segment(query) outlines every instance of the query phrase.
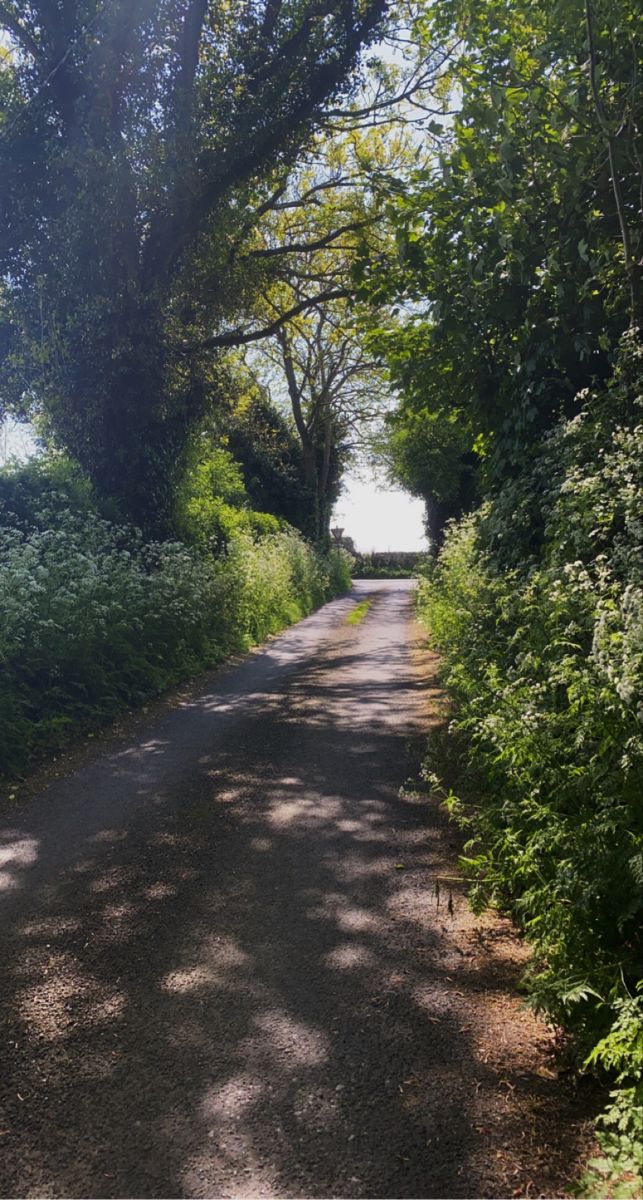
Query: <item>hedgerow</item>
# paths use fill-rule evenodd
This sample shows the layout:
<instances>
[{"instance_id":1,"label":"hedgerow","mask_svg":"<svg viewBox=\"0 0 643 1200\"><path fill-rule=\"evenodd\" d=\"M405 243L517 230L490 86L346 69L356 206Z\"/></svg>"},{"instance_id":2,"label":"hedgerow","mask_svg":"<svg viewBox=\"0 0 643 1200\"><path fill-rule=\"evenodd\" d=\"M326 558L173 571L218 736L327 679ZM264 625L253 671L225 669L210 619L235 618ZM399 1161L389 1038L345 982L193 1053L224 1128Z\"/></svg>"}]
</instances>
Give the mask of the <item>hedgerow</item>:
<instances>
[{"instance_id":1,"label":"hedgerow","mask_svg":"<svg viewBox=\"0 0 643 1200\"><path fill-rule=\"evenodd\" d=\"M0 531L0 602L3 618L0 628L0 776L16 776L35 757L61 748L75 731L95 727L198 670L217 663L232 652L248 648L300 618L350 584L345 558L340 553L319 554L290 528L259 537L240 530L229 540L226 552L215 557L202 548L178 542L145 542L135 529L114 525L87 507L70 506L68 491L41 491L41 508L37 502L38 487L26 489L6 486L11 496Z\"/></svg>"},{"instance_id":2,"label":"hedgerow","mask_svg":"<svg viewBox=\"0 0 643 1200\"><path fill-rule=\"evenodd\" d=\"M581 1063L607 1073L614 1085L611 1107L601 1121L603 1148L622 1177L621 1194L638 1194L643 1174L643 586L643 351L635 336L627 336L613 381L603 392L583 394L580 414L559 424L522 473L476 513L451 527L439 558L420 588L418 606L440 651L454 707L453 733L468 744L469 781L450 807L470 833L462 863L474 882L473 900L507 908L523 928L535 951L527 979L533 1004L573 1035Z\"/></svg>"}]
</instances>

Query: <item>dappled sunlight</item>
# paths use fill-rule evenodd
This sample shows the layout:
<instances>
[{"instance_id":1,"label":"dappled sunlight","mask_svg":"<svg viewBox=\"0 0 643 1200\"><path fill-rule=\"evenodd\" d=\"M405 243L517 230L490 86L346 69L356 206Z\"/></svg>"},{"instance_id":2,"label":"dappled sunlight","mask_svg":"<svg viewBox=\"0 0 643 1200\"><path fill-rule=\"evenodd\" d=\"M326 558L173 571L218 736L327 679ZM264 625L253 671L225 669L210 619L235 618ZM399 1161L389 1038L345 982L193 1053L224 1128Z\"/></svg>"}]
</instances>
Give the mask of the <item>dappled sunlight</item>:
<instances>
[{"instance_id":1,"label":"dappled sunlight","mask_svg":"<svg viewBox=\"0 0 643 1200\"><path fill-rule=\"evenodd\" d=\"M159 739L150 739L141 743L137 746L122 752L118 757L120 762L129 765L131 762L140 760L143 765L146 759L152 755L156 756L164 753L167 747L167 741Z\"/></svg>"},{"instance_id":2,"label":"dappled sunlight","mask_svg":"<svg viewBox=\"0 0 643 1200\"><path fill-rule=\"evenodd\" d=\"M23 835L21 831L12 829L0 830L0 891L11 890L20 886L22 881L22 873L29 868L37 861L39 852L39 843L38 839Z\"/></svg>"},{"instance_id":3,"label":"dappled sunlight","mask_svg":"<svg viewBox=\"0 0 643 1200\"><path fill-rule=\"evenodd\" d=\"M337 946L326 954L323 959L324 965L332 970L350 970L372 968L377 962L376 956L367 946L349 943Z\"/></svg>"},{"instance_id":4,"label":"dappled sunlight","mask_svg":"<svg viewBox=\"0 0 643 1200\"><path fill-rule=\"evenodd\" d=\"M40 966L41 981L22 990L17 997L20 1014L27 1030L43 1041L60 1041L77 1034L79 1026L88 1025L95 1027L114 1021L122 1016L127 1002L125 994L85 974L78 960L69 954L54 952L49 954Z\"/></svg>"},{"instance_id":5,"label":"dappled sunlight","mask_svg":"<svg viewBox=\"0 0 643 1200\"><path fill-rule=\"evenodd\" d=\"M111 845L115 845L126 840L127 836L126 832L122 830L112 829L104 829L99 831L88 839L88 843L94 843Z\"/></svg>"},{"instance_id":6,"label":"dappled sunlight","mask_svg":"<svg viewBox=\"0 0 643 1200\"><path fill-rule=\"evenodd\" d=\"M258 853L268 853L274 849L274 843L271 838L263 837L255 837L250 839L248 844L250 849Z\"/></svg>"},{"instance_id":7,"label":"dappled sunlight","mask_svg":"<svg viewBox=\"0 0 643 1200\"><path fill-rule=\"evenodd\" d=\"M238 971L244 967L247 971L253 967L253 960L233 939L223 936L213 935L205 938L200 948L201 954L200 960L192 965L170 972L161 982L161 987L168 992L191 992L203 987L216 988L234 988L238 983Z\"/></svg>"},{"instance_id":8,"label":"dappled sunlight","mask_svg":"<svg viewBox=\"0 0 643 1200\"><path fill-rule=\"evenodd\" d=\"M136 878L137 873L136 868L127 868L122 867L113 867L104 872L99 878L92 880L89 884L89 890L96 893L104 893L112 891L121 887Z\"/></svg>"},{"instance_id":9,"label":"dappled sunlight","mask_svg":"<svg viewBox=\"0 0 643 1200\"><path fill-rule=\"evenodd\" d=\"M3 1168L8 1194L48 1194L75 1194L79 1169L94 1196L142 1195L276 1197L291 1194L294 1163L299 1194L332 1195L339 1170L354 1195L481 1195L490 1166L472 1147L482 1108L495 1103L499 1076L515 1084L501 1052L499 1065L470 1015L471 998L503 986L515 971L501 939L485 942L485 969L473 957L475 923L459 894L438 904L431 886L444 868L443 827L416 798L400 793L412 738L424 717L413 666L401 659L393 668L404 684L389 705L398 723L376 708L376 731L355 735L354 706L369 708L385 682L371 678L351 704L342 662L353 655L354 632L347 627L270 701L269 725L257 690L236 736L213 745L212 724L191 732L194 764L171 806L139 805L126 823L107 817L23 902L12 928L4 923L5 991L2 1017L8 1043L22 1049L7 1057L2 1125L11 1131L10 1155ZM149 775L132 776L132 794L157 795L164 754L170 778L178 771L171 749L153 738ZM25 872L38 848L14 832L18 861ZM505 1087L501 1109L509 1130L520 1116ZM48 1137L32 1154L33 1129L47 1113ZM449 943L454 929L463 931L457 952ZM468 1191L453 1186L462 1166Z\"/></svg>"},{"instance_id":10,"label":"dappled sunlight","mask_svg":"<svg viewBox=\"0 0 643 1200\"><path fill-rule=\"evenodd\" d=\"M299 1067L310 1067L320 1065L328 1057L329 1043L324 1033L278 1008L270 1008L253 1016L252 1024L259 1033L250 1035L240 1046L240 1055L264 1062L268 1068L272 1059L277 1071L289 1071Z\"/></svg>"},{"instance_id":11,"label":"dappled sunlight","mask_svg":"<svg viewBox=\"0 0 643 1200\"><path fill-rule=\"evenodd\" d=\"M53 939L69 933L74 933L83 928L83 921L81 917L69 915L61 915L53 919L27 921L18 926L20 933L28 938L49 938Z\"/></svg>"},{"instance_id":12,"label":"dappled sunlight","mask_svg":"<svg viewBox=\"0 0 643 1200\"><path fill-rule=\"evenodd\" d=\"M165 882L159 882L151 884L143 889L143 895L146 900L159 901L170 899L178 894L178 886Z\"/></svg>"},{"instance_id":13,"label":"dappled sunlight","mask_svg":"<svg viewBox=\"0 0 643 1200\"><path fill-rule=\"evenodd\" d=\"M249 1107L262 1098L266 1088L266 1081L247 1072L233 1077L222 1084L212 1088L206 1094L199 1107L200 1114L206 1122L212 1119L223 1121L242 1116Z\"/></svg>"},{"instance_id":14,"label":"dappled sunlight","mask_svg":"<svg viewBox=\"0 0 643 1200\"><path fill-rule=\"evenodd\" d=\"M395 869L395 857L387 853L367 858L358 850L342 854L341 849L326 852L323 860L327 865L331 866L338 881L347 885L354 884L360 880L365 881L380 878L385 882ZM382 845L379 838L364 837L361 832L353 832L353 839L359 846L365 843L369 845L375 844ZM390 843L385 838L387 849Z\"/></svg>"},{"instance_id":15,"label":"dappled sunlight","mask_svg":"<svg viewBox=\"0 0 643 1200\"><path fill-rule=\"evenodd\" d=\"M295 799L276 800L272 802L266 818L271 826L282 827L295 825L302 830L307 830L333 823L343 810L342 801L327 797L322 808L315 799L301 796Z\"/></svg>"}]
</instances>

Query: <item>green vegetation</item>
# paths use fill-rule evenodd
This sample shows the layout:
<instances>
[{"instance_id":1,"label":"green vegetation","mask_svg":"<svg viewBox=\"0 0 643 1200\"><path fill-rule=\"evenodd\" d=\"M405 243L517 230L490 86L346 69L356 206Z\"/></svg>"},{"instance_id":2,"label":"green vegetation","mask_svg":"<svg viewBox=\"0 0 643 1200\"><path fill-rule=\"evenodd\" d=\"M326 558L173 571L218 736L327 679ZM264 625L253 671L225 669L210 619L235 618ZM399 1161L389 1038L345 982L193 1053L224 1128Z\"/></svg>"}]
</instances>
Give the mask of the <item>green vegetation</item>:
<instances>
[{"instance_id":1,"label":"green vegetation","mask_svg":"<svg viewBox=\"0 0 643 1200\"><path fill-rule=\"evenodd\" d=\"M305 161L291 179L285 201L266 217L255 254L274 254L276 247L299 246L297 254L285 254L274 271L274 279L257 305L267 325L276 308L289 310L307 305L274 333L274 337L253 348L246 361L257 381L278 397L297 437L305 484L312 501L310 522L305 532L316 540L328 539L332 509L340 493L343 473L357 445L363 448L372 440L390 401L389 375L361 337L353 306L355 257L362 253L374 258L391 237L382 219L383 200L372 180L416 158L408 132L386 123L383 129L357 129L317 144L314 162ZM317 294L318 300L311 308L308 304Z\"/></svg>"},{"instance_id":2,"label":"green vegetation","mask_svg":"<svg viewBox=\"0 0 643 1200\"><path fill-rule=\"evenodd\" d=\"M467 745L457 794L448 803L470 837L462 863L474 882L473 895L476 904L497 904L513 913L535 949L527 980L533 1004L574 1035L580 1062L609 1072L618 1086L604 1121L603 1141L617 1171L641 1177L643 1134L643 806L643 711L643 453L643 349L629 336L624 342L614 380L606 391L591 394L584 414L561 423L533 459L530 469L474 514L448 530L440 556L420 586L419 609L441 654L455 715L452 736ZM536 508L541 532L538 554L527 550ZM615 428L612 415L617 407L623 416Z\"/></svg>"},{"instance_id":3,"label":"green vegetation","mask_svg":"<svg viewBox=\"0 0 643 1200\"><path fill-rule=\"evenodd\" d=\"M514 916L535 950L527 981L533 1004L571 1035L577 1062L609 1082L613 1097L599 1127L605 1159L586 1186L601 1194L639 1195L643 1186L643 707L643 310L641 305L643 70L639 7L628 0L611 3L443 0L427 16L437 36L461 35L460 48L451 65L451 85L459 107L451 122L432 126L440 148L431 167L409 180L384 181L399 253L385 261L362 264L362 294L373 304L411 302L410 316L369 329L403 395L389 422L388 462L393 474L423 499L437 555L420 587L419 606L434 645L440 649L453 708L449 806L470 835L463 860L476 905L497 904ZM426 770L435 785L436 767L430 756Z\"/></svg>"},{"instance_id":4,"label":"green vegetation","mask_svg":"<svg viewBox=\"0 0 643 1200\"><path fill-rule=\"evenodd\" d=\"M368 598L355 605L355 606L348 615L345 623L352 626L360 624L366 616L371 606L371 600Z\"/></svg>"},{"instance_id":5,"label":"green vegetation","mask_svg":"<svg viewBox=\"0 0 643 1200\"><path fill-rule=\"evenodd\" d=\"M240 6L223 0L3 1L0 5L0 410L34 420L47 453L41 462L0 475L0 773L7 775L183 677L284 627L348 585L347 557L328 550L330 514L348 461L377 444L391 476L424 501L436 559L421 569L420 612L442 657L454 713L451 742L461 779L448 804L470 835L464 861L476 905L497 904L513 914L535 949L528 981L533 1003L569 1033L578 1064L598 1072L614 1093L600 1132L606 1157L586 1186L635 1194L643 1177L643 707L643 61L638 0L327 0L256 0ZM410 574L409 564L358 555L356 576L392 578ZM395 31L392 54L361 53ZM356 625L369 610L367 598L346 619Z\"/></svg>"},{"instance_id":6,"label":"green vegetation","mask_svg":"<svg viewBox=\"0 0 643 1200\"><path fill-rule=\"evenodd\" d=\"M87 487L74 471L56 462L50 467L42 464L0 475L0 595L2 599L0 709L0 776L17 775L33 759L62 748L77 731L94 728L197 671L220 662L226 655L259 643L350 585L347 559L341 552L317 553L290 527L256 534L262 515L247 514L216 559L201 544L144 541L136 530L108 522L93 510Z\"/></svg>"},{"instance_id":7,"label":"green vegetation","mask_svg":"<svg viewBox=\"0 0 643 1200\"><path fill-rule=\"evenodd\" d=\"M0 31L9 50L0 56L0 380L2 404L15 413L38 413L55 443L81 463L98 493L117 507L119 520L135 523L153 537L173 535L174 490L191 433L213 409L224 409L228 390L221 355L258 338L266 295L269 327L288 310L290 242L308 244L307 229L292 223L272 237L268 217L294 203L288 190L294 170L307 158L311 179L293 216L301 218L321 194L312 150L319 128L354 128L353 110L364 107L362 51L393 23L385 0L308 0L231 4L224 0L67 0L63 6L44 0L6 0L0 7ZM291 305L298 313L346 290L321 278ZM380 105L396 95L399 72L374 60L372 74ZM329 178L339 196L347 181L330 163ZM326 236L334 242L337 230L327 225Z\"/></svg>"},{"instance_id":8,"label":"green vegetation","mask_svg":"<svg viewBox=\"0 0 643 1200\"><path fill-rule=\"evenodd\" d=\"M533 3L520 0L475 4L462 0L444 0L431 11L436 40L457 32L463 38L451 72L452 87L458 92L459 111L451 123L431 122L437 151L429 165L408 178L384 179L389 217L396 234L396 253L361 264L363 296L374 305L411 303L410 320L390 320L369 330L402 393L401 406L390 416L387 455L396 477L425 501L431 534L438 543L446 520L466 512L523 469L533 450L563 416L574 417L580 410L579 393L609 379L619 338L626 325L643 326L643 315L632 307L629 277L641 274L640 157L641 94L638 31L639 5L628 0L596 4L592 12L600 74L600 109L610 114L607 132L597 115L588 78L587 30L581 2ZM613 149L615 186L607 161ZM620 129L611 151L611 129Z\"/></svg>"},{"instance_id":9,"label":"green vegetation","mask_svg":"<svg viewBox=\"0 0 643 1200\"><path fill-rule=\"evenodd\" d=\"M20 772L31 759L59 747L78 729L92 727L192 672L285 626L349 584L347 558L328 549L329 500L320 519L319 486L335 496L347 455L345 425L329 428L327 396L311 393L301 427L274 402L268 382L234 351L263 338L300 336L285 324L339 295L347 299L348 256L340 279L311 255L358 225L366 206L355 163L338 170L337 154L323 161L329 109L338 132L364 107L369 70L380 101L392 99L405 71L359 61L380 30L390 29L385 0L331 0L321 15L316 2L238 5L204 0L29 2L6 1L0 8L0 411L33 420L47 452L44 461L0 477L0 590L4 607L0 641L0 773ZM308 271L308 291L297 291Z\"/></svg>"},{"instance_id":10,"label":"green vegetation","mask_svg":"<svg viewBox=\"0 0 643 1200\"><path fill-rule=\"evenodd\" d=\"M357 554L353 555L352 577L356 579L408 579L416 576L421 572L426 556L421 554L407 553L394 554L385 552L370 554Z\"/></svg>"}]
</instances>

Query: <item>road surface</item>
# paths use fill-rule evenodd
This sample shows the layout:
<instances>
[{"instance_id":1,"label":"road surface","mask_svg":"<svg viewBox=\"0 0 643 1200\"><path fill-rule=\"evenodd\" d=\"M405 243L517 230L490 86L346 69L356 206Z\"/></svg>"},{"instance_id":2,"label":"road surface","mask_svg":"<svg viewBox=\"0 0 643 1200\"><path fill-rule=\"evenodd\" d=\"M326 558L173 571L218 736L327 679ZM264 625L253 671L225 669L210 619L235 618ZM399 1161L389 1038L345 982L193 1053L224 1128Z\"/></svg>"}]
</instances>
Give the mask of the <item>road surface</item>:
<instances>
[{"instance_id":1,"label":"road surface","mask_svg":"<svg viewBox=\"0 0 643 1200\"><path fill-rule=\"evenodd\" d=\"M410 583L363 583L240 663L214 675L207 691L159 717L129 745L104 751L0 821L0 908L2 1056L0 1067L0 1196L445 1197L506 1194L541 1163L553 1192L561 1183L548 1150L544 1169L531 1101L549 1104L552 1084L542 1072L543 1052L534 1018L520 1014L511 993L517 969L507 930L477 928L459 888L446 880L455 858L454 835L437 811L411 789L400 793L418 737L426 735L432 691L412 623ZM346 616L363 594L374 595L369 613L359 625L346 625Z\"/></svg>"}]
</instances>

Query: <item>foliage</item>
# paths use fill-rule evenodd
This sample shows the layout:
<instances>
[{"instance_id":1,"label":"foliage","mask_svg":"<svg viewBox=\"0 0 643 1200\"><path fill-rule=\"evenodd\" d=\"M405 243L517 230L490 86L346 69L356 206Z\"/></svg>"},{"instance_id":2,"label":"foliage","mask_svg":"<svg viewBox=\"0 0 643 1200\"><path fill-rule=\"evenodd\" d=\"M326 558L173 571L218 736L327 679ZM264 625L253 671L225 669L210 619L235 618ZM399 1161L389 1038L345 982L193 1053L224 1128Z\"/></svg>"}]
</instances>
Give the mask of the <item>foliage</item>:
<instances>
[{"instance_id":1,"label":"foliage","mask_svg":"<svg viewBox=\"0 0 643 1200\"><path fill-rule=\"evenodd\" d=\"M355 259L358 253L378 254L388 235L380 220L381 203L374 179L390 171L406 171L417 158L417 148L405 129L397 129L391 120L375 129L316 143L308 160L301 166L263 224L249 256L277 258L272 283L255 303L255 315L262 313L266 328L275 312L294 314L247 356L247 364L281 410L288 414L290 426L298 439L309 503L308 519L304 531L315 540L328 541L331 512L339 494L346 463L368 444L392 399L387 374L366 345L351 305Z\"/></svg>"},{"instance_id":2,"label":"foliage","mask_svg":"<svg viewBox=\"0 0 643 1200\"><path fill-rule=\"evenodd\" d=\"M0 526L29 532L36 528L45 529L56 523L59 513L71 510L77 513L90 511L95 506L91 486L78 467L67 458L50 455L46 457L36 456L25 464L9 464L0 471Z\"/></svg>"},{"instance_id":3,"label":"foliage","mask_svg":"<svg viewBox=\"0 0 643 1200\"><path fill-rule=\"evenodd\" d=\"M397 251L373 260L366 254L360 268L362 295L376 306L404 304L395 321L381 322L371 336L403 394L400 410L391 418L390 460L399 480L429 501L429 518L436 541L445 518L466 511L489 490L521 469L532 445L565 416L577 413L579 391L609 376L615 344L630 317L620 220L622 208L637 258L643 248L643 228L638 217L643 171L639 142L643 118L640 45L637 41L638 6L630 0L600 1L593 8L601 92L614 131L620 126L610 167L604 128L597 116L588 77L587 31L583 5L576 0L554 3L525 0L446 0L430 10L437 37L456 32L462 40L450 74L459 109L451 121L431 123L440 143L440 153L409 182L397 177L381 180Z\"/></svg>"},{"instance_id":4,"label":"foliage","mask_svg":"<svg viewBox=\"0 0 643 1200\"><path fill-rule=\"evenodd\" d=\"M268 393L255 385L242 392L233 404L232 410L225 421L227 443L239 466L248 498L253 508L286 521L304 533L309 530L314 502L306 483L301 445L285 416L271 402Z\"/></svg>"},{"instance_id":5,"label":"foliage","mask_svg":"<svg viewBox=\"0 0 643 1200\"><path fill-rule=\"evenodd\" d=\"M243 532L258 536L277 532L280 527L279 521L269 513L251 511L240 465L225 446L214 444L205 430L189 442L186 468L178 486L176 497L177 513L175 521L177 532L186 542L217 553L226 547L235 534Z\"/></svg>"},{"instance_id":6,"label":"foliage","mask_svg":"<svg viewBox=\"0 0 643 1200\"><path fill-rule=\"evenodd\" d=\"M87 507L73 508L61 490L41 493L42 508L33 507L33 488L28 522L16 473L10 480L13 497L20 495L20 521L4 524L0 532L0 597L4 619L0 628L0 776L21 773L30 760L64 746L74 732L96 726L199 669L218 663L226 654L246 648L301 617L350 584L345 559L338 553L317 555L292 529L269 533L257 540L246 528L228 537L227 552L216 559L203 549L178 542L145 542L137 531L108 522ZM29 467L25 473L27 485L39 468ZM55 506L55 527L50 520Z\"/></svg>"},{"instance_id":7,"label":"foliage","mask_svg":"<svg viewBox=\"0 0 643 1200\"><path fill-rule=\"evenodd\" d=\"M273 352L264 349L264 363L271 360L282 378L276 381L275 391L284 391L290 404L294 428L300 441L305 484L311 503L305 532L318 543L329 543L332 509L341 491L343 473L369 421L377 420L389 394L382 378L350 326L346 306L337 303L318 306L313 313L300 316L278 331Z\"/></svg>"},{"instance_id":8,"label":"foliage","mask_svg":"<svg viewBox=\"0 0 643 1200\"><path fill-rule=\"evenodd\" d=\"M589 1163L583 1187L584 1194L594 1196L605 1195L607 1180L610 1193L618 1200L630 1200L640 1195L640 1188L643 1177L643 984L639 983L635 995L625 996L615 1002L616 1019L608 1035L594 1047L588 1059L588 1065L596 1065L609 1069L615 1077L618 1086L610 1095L610 1105L599 1121L598 1140L602 1155ZM609 1187L609 1181L617 1180L617 1185Z\"/></svg>"},{"instance_id":9,"label":"foliage","mask_svg":"<svg viewBox=\"0 0 643 1200\"><path fill-rule=\"evenodd\" d=\"M352 577L358 579L406 579L416 576L422 571L424 556L420 554L406 553L399 554L382 552L371 554L356 553L353 557Z\"/></svg>"},{"instance_id":10,"label":"foliage","mask_svg":"<svg viewBox=\"0 0 643 1200\"><path fill-rule=\"evenodd\" d=\"M223 0L67 0L63 6L40 0L5 0L0 9L0 29L11 50L0 71L0 356L3 402L15 410L44 409L53 435L86 470L100 494L117 499L123 516L158 534L170 528L173 491L187 437L219 390L213 351L224 342L211 339L257 289L266 271L238 253L330 102L341 103L354 84L360 51L371 42L385 15L386 0L331 0L320 9L315 0L230 4Z\"/></svg>"},{"instance_id":11,"label":"foliage","mask_svg":"<svg viewBox=\"0 0 643 1200\"><path fill-rule=\"evenodd\" d=\"M579 396L577 416L561 421L532 455L529 466L476 513L451 528L437 563L421 586L420 606L433 640L443 653L446 679L455 704L455 727L469 736L478 803L459 809L471 834L463 862L473 881L476 901L509 907L536 951L528 979L533 1003L575 1034L581 1059L616 1075L617 1093L604 1122L603 1146L640 1170L642 1031L640 988L643 953L643 727L643 349L636 333L624 337L613 379L606 387Z\"/></svg>"}]
</instances>

